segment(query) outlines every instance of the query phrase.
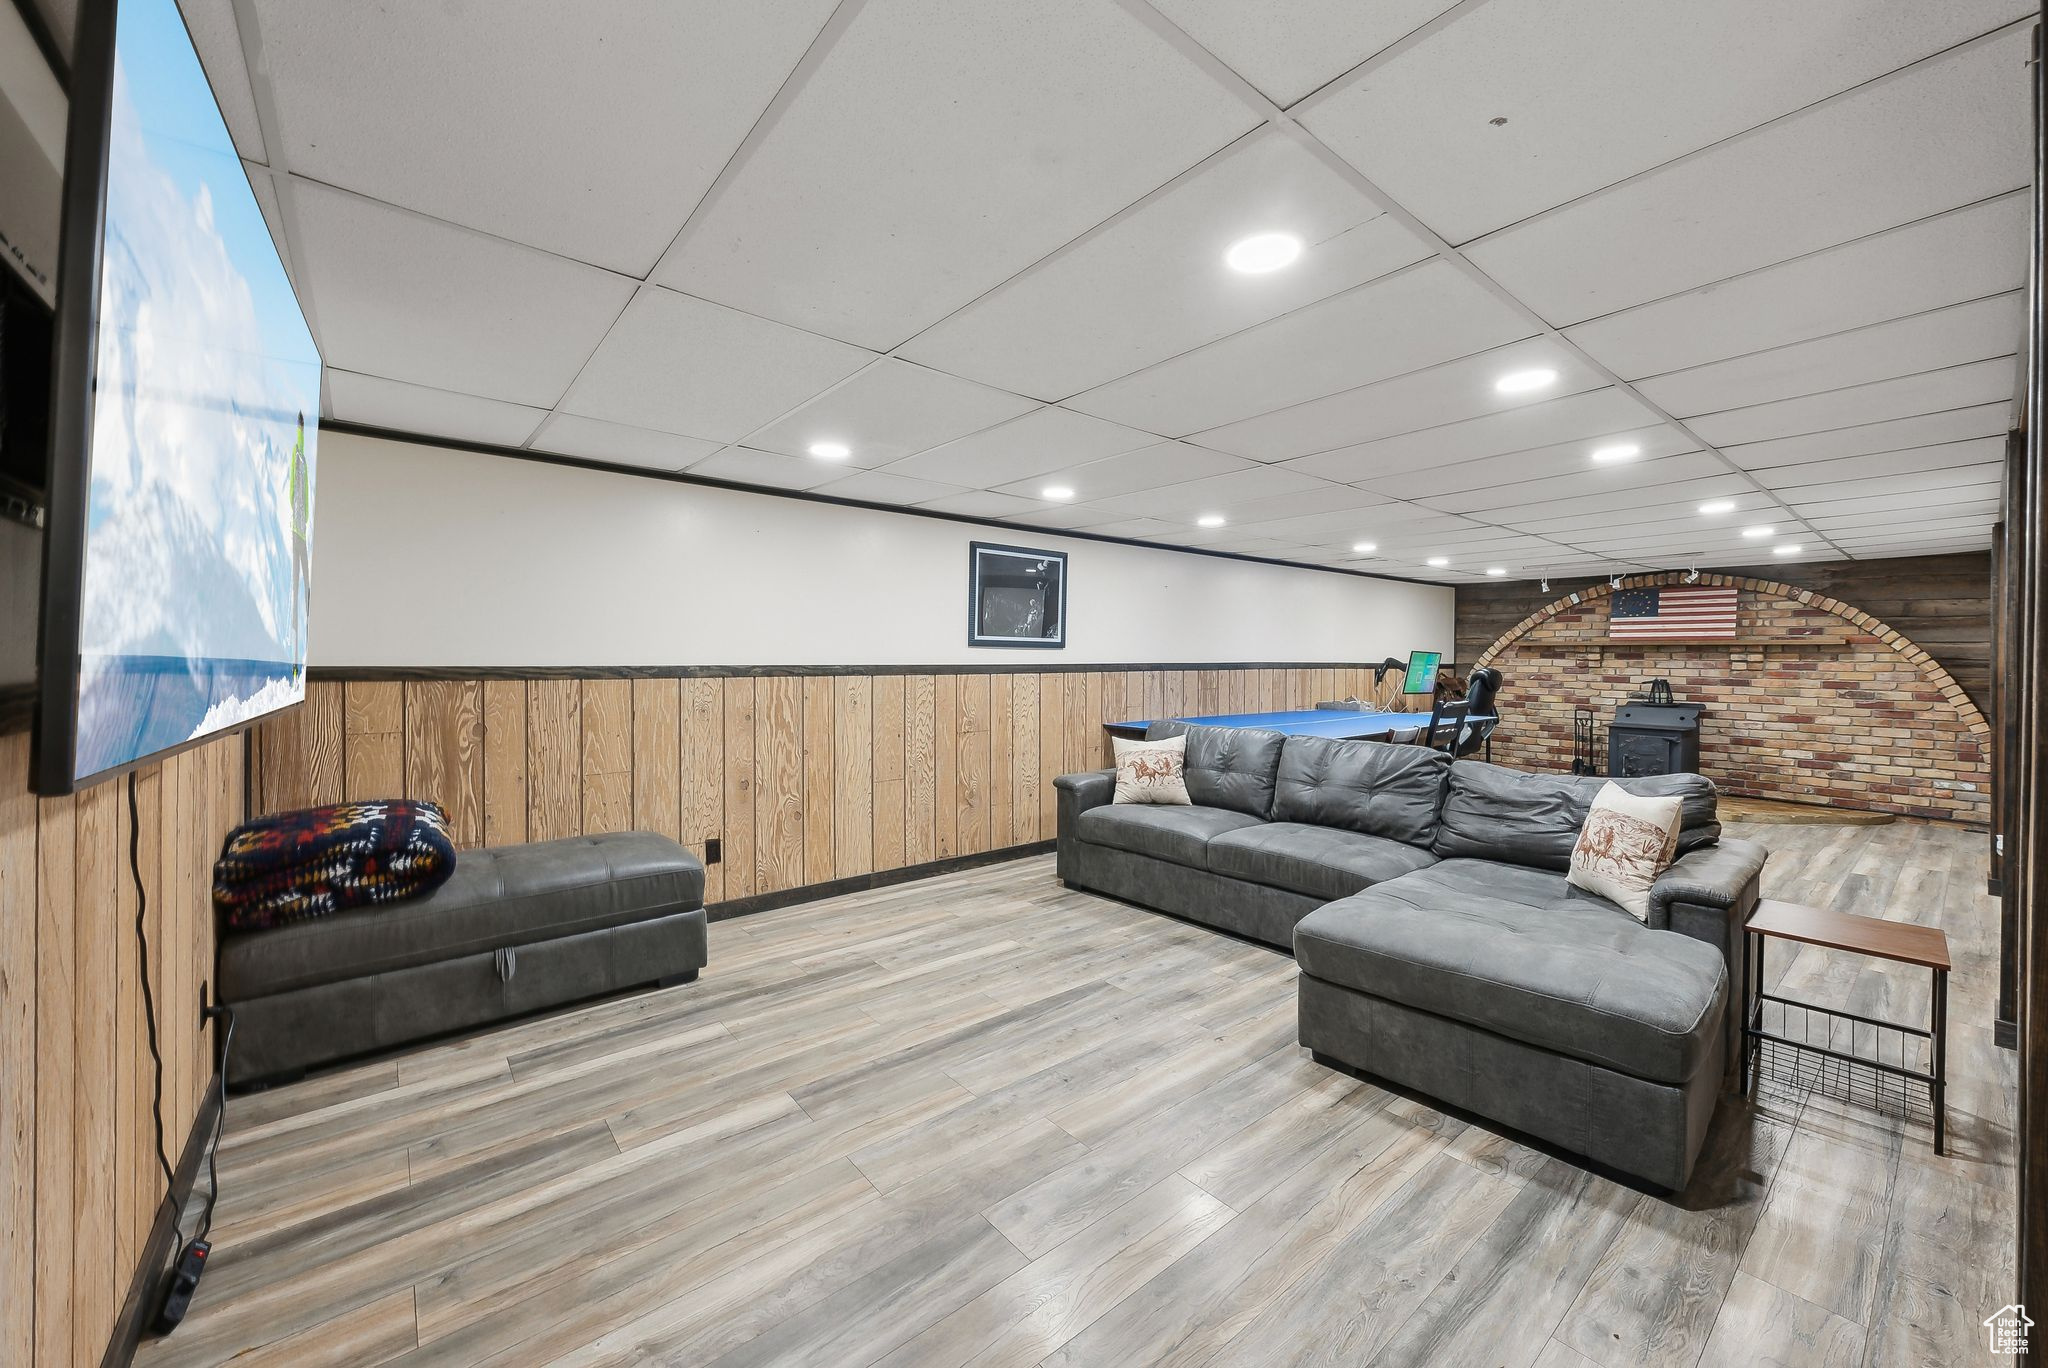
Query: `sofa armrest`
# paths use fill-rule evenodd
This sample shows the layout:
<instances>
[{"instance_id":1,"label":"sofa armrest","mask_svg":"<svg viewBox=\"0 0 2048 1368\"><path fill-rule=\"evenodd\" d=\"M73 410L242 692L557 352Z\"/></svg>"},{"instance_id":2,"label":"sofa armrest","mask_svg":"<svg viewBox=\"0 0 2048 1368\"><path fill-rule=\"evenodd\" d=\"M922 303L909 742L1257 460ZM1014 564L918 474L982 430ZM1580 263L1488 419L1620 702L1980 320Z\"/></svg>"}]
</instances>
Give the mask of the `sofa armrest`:
<instances>
[{"instance_id":1,"label":"sofa armrest","mask_svg":"<svg viewBox=\"0 0 2048 1368\"><path fill-rule=\"evenodd\" d=\"M1059 775L1053 781L1058 797L1058 827L1063 835L1074 819L1087 810L1107 804L1113 800L1115 788L1115 769Z\"/></svg>"},{"instance_id":2,"label":"sofa armrest","mask_svg":"<svg viewBox=\"0 0 2048 1368\"><path fill-rule=\"evenodd\" d=\"M1742 953L1742 930L1760 899L1760 876L1769 852L1761 845L1747 840L1723 838L1717 845L1695 849L1674 862L1651 886L1648 926L1681 934L1716 946L1727 964L1728 1004L1724 1014L1724 1086L1733 1087L1742 1042L1738 988Z\"/></svg>"},{"instance_id":3,"label":"sofa armrest","mask_svg":"<svg viewBox=\"0 0 2048 1368\"><path fill-rule=\"evenodd\" d=\"M1762 846L1750 841L1725 837L1715 845L1694 849L1673 862L1655 881L1650 891L1648 925L1657 929L1688 930L1675 924L1680 908L1727 913L1740 911L1745 919L1759 896L1760 876L1769 852ZM1718 935L1708 937L1725 948L1733 943L1732 936ZM1725 924L1726 916L1714 920Z\"/></svg>"}]
</instances>

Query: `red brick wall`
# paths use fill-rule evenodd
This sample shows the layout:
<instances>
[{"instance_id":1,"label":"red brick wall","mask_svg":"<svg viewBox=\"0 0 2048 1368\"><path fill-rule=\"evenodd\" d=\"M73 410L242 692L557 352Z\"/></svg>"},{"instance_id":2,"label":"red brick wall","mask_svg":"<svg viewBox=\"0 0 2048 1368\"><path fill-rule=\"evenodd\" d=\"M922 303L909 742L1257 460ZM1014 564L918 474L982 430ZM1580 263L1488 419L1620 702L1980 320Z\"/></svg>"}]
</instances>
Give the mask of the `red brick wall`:
<instances>
[{"instance_id":1,"label":"red brick wall","mask_svg":"<svg viewBox=\"0 0 2048 1368\"><path fill-rule=\"evenodd\" d=\"M1653 678L1667 678L1679 700L1702 703L1701 770L1728 793L1982 823L1989 813L1989 733L1980 713L1939 663L1897 633L1846 603L1810 591L1756 579L1706 575L1699 582L1738 584L1740 645L1606 646L1610 592L1603 586L1560 599L1505 635L1481 659L1503 671L1502 723L1492 745L1496 762L1535 769L1567 771L1572 758L1572 709L1589 707L1595 714L1597 761L1605 769L1606 726L1618 705ZM1657 575L1624 579L1624 586L1677 582L1677 576Z\"/></svg>"}]
</instances>

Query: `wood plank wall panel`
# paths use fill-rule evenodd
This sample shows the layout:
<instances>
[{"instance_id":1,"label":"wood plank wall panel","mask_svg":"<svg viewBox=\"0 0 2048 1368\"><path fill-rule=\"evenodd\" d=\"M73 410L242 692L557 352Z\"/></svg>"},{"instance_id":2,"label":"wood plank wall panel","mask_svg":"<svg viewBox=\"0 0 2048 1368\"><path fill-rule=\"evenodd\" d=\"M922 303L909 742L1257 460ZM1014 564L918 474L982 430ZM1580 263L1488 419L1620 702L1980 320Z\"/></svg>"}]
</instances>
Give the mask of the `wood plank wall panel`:
<instances>
[{"instance_id":1,"label":"wood plank wall panel","mask_svg":"<svg viewBox=\"0 0 2048 1368\"><path fill-rule=\"evenodd\" d=\"M1977 553L1808 564L1773 563L1718 569L1720 573L1777 581L1823 593L1872 615L1917 644L1949 671L1980 709L1988 710L1992 647L1991 580L1989 553ZM1461 586L1456 591L1456 658L1469 663L1498 637L1532 613L1566 595L1601 582L1600 578L1553 578L1548 594L1535 582Z\"/></svg>"},{"instance_id":2,"label":"wood plank wall panel","mask_svg":"<svg viewBox=\"0 0 2048 1368\"><path fill-rule=\"evenodd\" d=\"M149 1112L155 1081L143 1041L139 959L133 926L137 905L128 865L129 818L124 780L107 781L70 798L38 799L28 792L28 736L0 736L0 1245L13 1253L0 1269L0 1363L68 1368L99 1363L163 1194ZM214 976L209 873L224 832L242 818L244 737L235 735L138 772L139 848L163 1052L167 1142L176 1160L212 1075L208 1044L197 1025L198 990ZM340 789L341 689L329 685L334 731L332 786ZM291 755L308 753L302 708L287 716ZM365 729L366 746L380 753L398 744L398 732ZM291 786L294 796L313 787L303 776ZM282 766L282 742L270 756Z\"/></svg>"},{"instance_id":3,"label":"wood plank wall panel","mask_svg":"<svg viewBox=\"0 0 2048 1368\"><path fill-rule=\"evenodd\" d=\"M446 804L460 845L497 844L611 830L648 829L671 835L702 858L711 839L722 843L722 860L706 869L706 900L716 903L1033 843L1055 836L1056 775L1108 765L1112 751L1100 723L1134 717L1306 707L1321 699L1373 692L1369 668L1107 669L864 675L741 675L705 678L420 678L401 681L312 681L306 706L265 724L252 735L254 795L260 811L397 791Z\"/></svg>"}]
</instances>

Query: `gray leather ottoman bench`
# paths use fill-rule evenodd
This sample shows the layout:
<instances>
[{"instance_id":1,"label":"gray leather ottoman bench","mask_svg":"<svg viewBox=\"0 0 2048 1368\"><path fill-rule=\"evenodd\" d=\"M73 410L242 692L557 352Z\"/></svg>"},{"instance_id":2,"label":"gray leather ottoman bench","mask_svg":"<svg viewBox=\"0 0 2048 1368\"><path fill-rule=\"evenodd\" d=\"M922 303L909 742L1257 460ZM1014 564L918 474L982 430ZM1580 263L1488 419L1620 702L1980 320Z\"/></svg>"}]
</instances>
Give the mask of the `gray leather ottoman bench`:
<instances>
[{"instance_id":1,"label":"gray leather ottoman bench","mask_svg":"<svg viewBox=\"0 0 2048 1368\"><path fill-rule=\"evenodd\" d=\"M228 933L218 947L219 996L237 1015L227 1081L238 1087L288 1081L308 1068L636 986L690 981L707 961L702 866L667 837L635 831L462 852L449 881L420 901L356 910L267 930Z\"/></svg>"}]
</instances>

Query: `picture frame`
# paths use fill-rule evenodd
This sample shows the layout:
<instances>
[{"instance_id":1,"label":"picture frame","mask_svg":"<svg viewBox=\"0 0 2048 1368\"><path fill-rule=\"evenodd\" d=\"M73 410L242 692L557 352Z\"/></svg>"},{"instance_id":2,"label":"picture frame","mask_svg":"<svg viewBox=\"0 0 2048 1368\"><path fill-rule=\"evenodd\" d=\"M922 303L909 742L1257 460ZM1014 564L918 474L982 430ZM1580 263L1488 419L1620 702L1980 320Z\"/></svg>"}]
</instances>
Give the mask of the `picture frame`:
<instances>
[{"instance_id":1,"label":"picture frame","mask_svg":"<svg viewBox=\"0 0 2048 1368\"><path fill-rule=\"evenodd\" d=\"M1067 553L981 542L970 542L968 646L984 648L1062 649L1067 641Z\"/></svg>"}]
</instances>

